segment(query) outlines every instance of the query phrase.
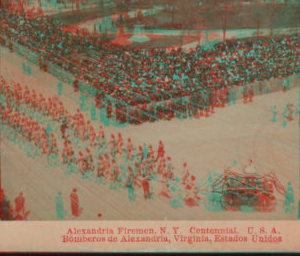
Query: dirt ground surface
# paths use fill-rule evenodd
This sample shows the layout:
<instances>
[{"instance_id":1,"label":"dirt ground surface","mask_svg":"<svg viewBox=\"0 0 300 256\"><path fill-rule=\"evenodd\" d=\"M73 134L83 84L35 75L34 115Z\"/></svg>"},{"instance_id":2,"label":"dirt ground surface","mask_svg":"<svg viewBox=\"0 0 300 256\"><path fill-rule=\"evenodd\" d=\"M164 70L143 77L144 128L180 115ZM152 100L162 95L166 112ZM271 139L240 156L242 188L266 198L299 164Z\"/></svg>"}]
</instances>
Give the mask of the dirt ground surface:
<instances>
[{"instance_id":1,"label":"dirt ground surface","mask_svg":"<svg viewBox=\"0 0 300 256\"><path fill-rule=\"evenodd\" d=\"M183 163L186 161L190 172L200 181L208 175L210 170L222 174L225 168L232 165L235 160L240 169L252 158L256 171L262 174L274 171L285 187L289 181L293 184L296 205L298 201L299 189L299 117L295 116L295 120L288 123L283 129L283 113L287 104L292 103L296 106L299 102L299 86L291 90L286 92L281 91L274 93L255 97L252 103L245 104L240 100L237 104L220 109L216 109L214 114L208 118L165 121L143 124L139 126L127 126L123 128L111 126L103 128L106 134L121 132L124 139L131 138L133 145L151 144L157 149L159 139L163 141L167 155L171 157L175 170L175 174L181 175ZM32 159L6 138L2 138L1 147L1 185L9 199L13 201L21 190L25 198L25 208L30 211L28 220L56 220L55 197L61 190L65 208L69 212L65 219L74 220L71 214L70 203L70 194L73 188L77 188L79 197L79 203L83 210L81 216L75 219L86 220L260 220L288 220L297 218L297 211L293 214L285 214L284 197L277 195L277 202L276 211L270 212L233 212L229 211L211 212L206 209L203 203L195 207L184 206L178 209L172 208L167 199L157 197L153 200L144 201L142 188L136 189L137 197L134 202L129 202L126 190L115 191L89 180L83 180L80 176L72 175L68 178L61 168L48 168L46 157ZM38 95L56 96L63 102L69 113L75 113L79 106L79 93L74 93L70 85L63 83L63 95L57 96L57 86L58 80L54 77L41 71L31 64L32 76L22 74L22 59L6 49L1 48L1 74L7 82L14 81L35 90ZM273 124L271 108L275 104L277 108L277 122ZM101 123L92 120L93 125L98 128ZM90 113L85 111L85 117L90 119ZM99 212L102 216L98 217Z\"/></svg>"}]
</instances>

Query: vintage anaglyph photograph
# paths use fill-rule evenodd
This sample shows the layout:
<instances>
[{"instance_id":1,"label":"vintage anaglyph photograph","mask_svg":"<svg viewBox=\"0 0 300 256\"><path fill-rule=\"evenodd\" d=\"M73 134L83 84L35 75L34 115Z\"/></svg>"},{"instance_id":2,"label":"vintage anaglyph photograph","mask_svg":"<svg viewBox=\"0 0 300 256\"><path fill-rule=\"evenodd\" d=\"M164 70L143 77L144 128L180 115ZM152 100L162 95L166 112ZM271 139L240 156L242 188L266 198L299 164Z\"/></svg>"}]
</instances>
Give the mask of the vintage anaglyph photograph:
<instances>
[{"instance_id":1,"label":"vintage anaglyph photograph","mask_svg":"<svg viewBox=\"0 0 300 256\"><path fill-rule=\"evenodd\" d=\"M69 0L2 0L0 30L1 56L0 99L1 134L1 221L61 221L65 220L122 221L204 221L295 220L299 218L299 147L300 19L300 0Z\"/></svg>"}]
</instances>

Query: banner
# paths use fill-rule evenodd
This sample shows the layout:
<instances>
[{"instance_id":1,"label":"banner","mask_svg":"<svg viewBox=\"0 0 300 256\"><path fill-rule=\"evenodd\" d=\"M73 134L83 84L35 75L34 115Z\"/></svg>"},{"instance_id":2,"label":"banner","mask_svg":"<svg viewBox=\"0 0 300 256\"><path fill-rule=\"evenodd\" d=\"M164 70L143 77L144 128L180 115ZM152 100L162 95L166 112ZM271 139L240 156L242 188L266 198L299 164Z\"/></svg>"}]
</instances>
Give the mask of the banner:
<instances>
[{"instance_id":1,"label":"banner","mask_svg":"<svg viewBox=\"0 0 300 256\"><path fill-rule=\"evenodd\" d=\"M12 251L16 252L21 251L41 251L45 252L52 251L62 252L67 251L96 252L210 252L254 252L258 251L267 252L279 252L281 251L292 252L300 251L299 237L300 233L300 223L296 221L202 221L113 221L63 222L53 221L51 222L17 222L11 223L5 222L0 224L1 232L0 231L1 251L7 252Z\"/></svg>"}]
</instances>

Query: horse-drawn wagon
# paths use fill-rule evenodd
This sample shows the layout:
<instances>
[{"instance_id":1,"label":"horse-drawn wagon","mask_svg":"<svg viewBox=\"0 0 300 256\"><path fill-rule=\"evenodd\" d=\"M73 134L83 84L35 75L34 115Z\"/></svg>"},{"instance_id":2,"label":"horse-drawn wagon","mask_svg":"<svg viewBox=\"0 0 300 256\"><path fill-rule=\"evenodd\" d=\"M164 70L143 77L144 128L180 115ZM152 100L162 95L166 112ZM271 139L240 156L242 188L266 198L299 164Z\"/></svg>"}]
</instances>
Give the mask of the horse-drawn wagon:
<instances>
[{"instance_id":1,"label":"horse-drawn wagon","mask_svg":"<svg viewBox=\"0 0 300 256\"><path fill-rule=\"evenodd\" d=\"M275 189L280 195L285 196L285 189L284 187L273 172L267 174L247 173L238 173L229 171L225 171L223 175L213 174L211 172L209 176L200 186L199 192L207 196L204 201L206 208L211 211L223 210L230 211L237 211L251 208L255 211L271 211L275 210L276 202Z\"/></svg>"}]
</instances>

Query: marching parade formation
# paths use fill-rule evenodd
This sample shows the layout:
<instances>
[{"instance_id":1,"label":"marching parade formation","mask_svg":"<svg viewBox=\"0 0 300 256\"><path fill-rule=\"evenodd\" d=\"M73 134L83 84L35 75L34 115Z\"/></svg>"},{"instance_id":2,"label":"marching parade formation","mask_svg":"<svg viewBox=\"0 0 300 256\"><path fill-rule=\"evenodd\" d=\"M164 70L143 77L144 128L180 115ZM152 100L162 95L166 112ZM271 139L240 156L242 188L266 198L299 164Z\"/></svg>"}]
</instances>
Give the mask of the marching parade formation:
<instances>
[{"instance_id":1,"label":"marching parade formation","mask_svg":"<svg viewBox=\"0 0 300 256\"><path fill-rule=\"evenodd\" d=\"M87 179L104 186L108 185L110 189L117 191L126 189L128 193L128 201L134 201L140 190L145 200L159 198L167 199L171 207L176 208L185 206L194 207L204 202L206 207L210 210L218 210L221 206L226 210L238 210L238 205L228 205L223 198L229 194L221 195L225 191L216 188L223 176L210 172L206 180L198 182L195 176L190 173L185 162L179 176L175 175L171 158L166 153L163 142L159 141L157 150L151 145L144 144L139 146L134 146L130 138L124 140L121 133L106 135L101 125L96 132L89 120L85 121L82 113L78 108L75 115L70 115L61 102L56 103L50 98L46 101L42 94L38 98L33 89L31 93L26 85L24 91L20 84L8 84L2 77L1 82L1 116L3 137L8 139L33 158L47 156L48 167L61 168L67 177L73 174L81 175L82 179ZM252 186L254 191L260 195L260 201L255 201L253 205L262 211L270 211L270 206L274 207L273 189L268 191L268 180L262 188L256 186L261 185L251 182L251 178L236 173L234 166L225 169L224 177L234 176L240 186ZM275 181L275 187L279 189L284 196L284 188L275 176L268 176ZM251 173L249 177L257 177L264 180L266 176ZM243 169L245 174L252 165L252 159ZM262 205L263 199L271 202L270 205ZM77 204L72 211L80 211ZM239 197L234 196L235 200L240 200ZM59 211L58 216L65 213ZM287 201L288 206L293 202ZM236 189L243 191L242 187ZM250 180L245 183L244 179ZM74 216L80 215L77 212ZM209 198L213 194L213 199Z\"/></svg>"},{"instance_id":2,"label":"marching parade formation","mask_svg":"<svg viewBox=\"0 0 300 256\"><path fill-rule=\"evenodd\" d=\"M76 173L81 175L83 179L92 179L101 184L110 184L111 189L127 188L129 200L134 200L136 188L142 188L146 200L154 197L154 186L161 184L160 192L155 196L162 196L170 200L173 205L180 208L186 199L187 205L193 198L198 201L196 179L185 169L183 178L175 177L171 159L166 153L162 141L159 142L158 150L154 151L153 145L133 146L129 137L125 142L120 132L117 136L113 134L106 136L101 125L96 132L89 121L85 121L82 112L78 109L75 115L69 115L60 101L57 105L50 97L47 102L41 94L38 98L34 91L30 92L26 86L24 91L19 84L8 85L5 80L1 78L1 119L3 126L3 136L9 139L27 153L29 157L36 157L47 156L48 166L53 167L65 167L67 176ZM173 202L173 194L182 193L180 201ZM196 201L192 204L197 205Z\"/></svg>"}]
</instances>

